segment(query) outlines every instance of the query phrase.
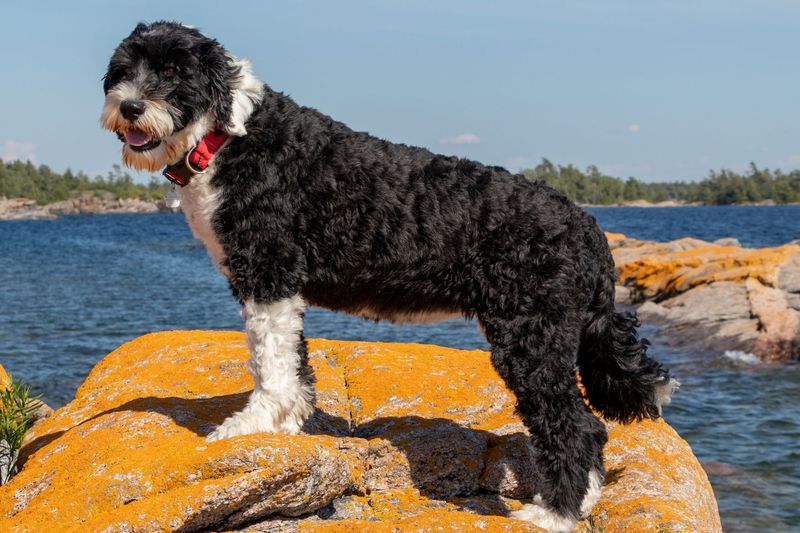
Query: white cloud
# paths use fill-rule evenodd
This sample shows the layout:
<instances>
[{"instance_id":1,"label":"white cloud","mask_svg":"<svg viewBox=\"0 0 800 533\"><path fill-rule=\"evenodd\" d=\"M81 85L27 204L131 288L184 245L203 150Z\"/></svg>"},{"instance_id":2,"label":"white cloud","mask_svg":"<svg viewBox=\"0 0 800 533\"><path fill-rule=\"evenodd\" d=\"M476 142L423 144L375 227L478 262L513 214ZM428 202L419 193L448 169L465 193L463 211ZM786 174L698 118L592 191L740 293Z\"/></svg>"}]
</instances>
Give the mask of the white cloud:
<instances>
[{"instance_id":1,"label":"white cloud","mask_svg":"<svg viewBox=\"0 0 800 533\"><path fill-rule=\"evenodd\" d=\"M629 124L626 128L628 132L633 133L639 133L641 130L641 125L637 123L632 123L634 124Z\"/></svg>"},{"instance_id":2,"label":"white cloud","mask_svg":"<svg viewBox=\"0 0 800 533\"><path fill-rule=\"evenodd\" d=\"M7 162L18 160L29 160L34 163L36 162L36 144L22 143L12 140L4 143L0 152L0 159Z\"/></svg>"},{"instance_id":3,"label":"white cloud","mask_svg":"<svg viewBox=\"0 0 800 533\"><path fill-rule=\"evenodd\" d=\"M463 133L451 137L440 139L440 144L477 144L481 142L480 136L470 133Z\"/></svg>"}]
</instances>

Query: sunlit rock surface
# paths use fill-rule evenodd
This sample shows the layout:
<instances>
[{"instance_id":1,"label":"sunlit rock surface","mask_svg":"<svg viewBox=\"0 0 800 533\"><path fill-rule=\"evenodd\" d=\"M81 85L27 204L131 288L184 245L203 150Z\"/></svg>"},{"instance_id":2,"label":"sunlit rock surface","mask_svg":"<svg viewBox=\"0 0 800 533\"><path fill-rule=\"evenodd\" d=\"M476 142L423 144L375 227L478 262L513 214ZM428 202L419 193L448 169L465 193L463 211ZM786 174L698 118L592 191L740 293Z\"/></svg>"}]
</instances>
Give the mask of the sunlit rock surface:
<instances>
[{"instance_id":1,"label":"sunlit rock surface","mask_svg":"<svg viewBox=\"0 0 800 533\"><path fill-rule=\"evenodd\" d=\"M252 384L246 369L247 347L240 333L195 331L153 333L124 345L97 364L72 402L35 426L22 453L23 469L10 483L0 488L0 531L380 531L537 531L535 527L505 516L534 494L533 469L526 450L523 425L513 412L514 400L494 371L486 352L454 350L437 346L310 340L311 359L318 381L318 409L300 436L258 434L209 443L204 438L216 424L243 406ZM717 505L706 476L689 447L665 422L646 422L625 426L610 424L610 440L606 448L607 475L602 496L590 518L579 523L578 531L721 531Z\"/></svg>"}]
</instances>

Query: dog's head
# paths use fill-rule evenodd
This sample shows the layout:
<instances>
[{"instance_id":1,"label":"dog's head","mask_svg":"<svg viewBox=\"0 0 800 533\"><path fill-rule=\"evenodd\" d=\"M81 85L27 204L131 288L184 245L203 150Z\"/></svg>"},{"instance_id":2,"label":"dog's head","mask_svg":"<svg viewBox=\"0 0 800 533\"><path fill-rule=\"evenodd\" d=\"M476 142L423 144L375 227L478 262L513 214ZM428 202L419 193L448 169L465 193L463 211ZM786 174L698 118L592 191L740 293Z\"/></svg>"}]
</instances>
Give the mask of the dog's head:
<instances>
[{"instance_id":1,"label":"dog's head","mask_svg":"<svg viewBox=\"0 0 800 533\"><path fill-rule=\"evenodd\" d=\"M261 96L263 87L250 73L249 63L235 59L215 40L205 36L195 29L173 22L158 22L150 24L139 24L117 48L111 58L104 80L105 102L101 117L101 126L116 133L123 143L123 164L142 170L155 171L178 160L212 128L222 129L231 135L245 134L244 122Z\"/></svg>"}]
</instances>

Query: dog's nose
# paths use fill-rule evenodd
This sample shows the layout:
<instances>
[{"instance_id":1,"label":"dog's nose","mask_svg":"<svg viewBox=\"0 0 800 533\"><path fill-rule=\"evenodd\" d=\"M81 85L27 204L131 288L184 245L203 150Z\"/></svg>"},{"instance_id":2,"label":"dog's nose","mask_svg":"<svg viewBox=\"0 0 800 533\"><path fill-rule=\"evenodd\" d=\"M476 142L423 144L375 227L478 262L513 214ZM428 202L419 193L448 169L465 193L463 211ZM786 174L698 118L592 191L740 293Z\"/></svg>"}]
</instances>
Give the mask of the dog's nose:
<instances>
[{"instance_id":1,"label":"dog's nose","mask_svg":"<svg viewBox=\"0 0 800 533\"><path fill-rule=\"evenodd\" d=\"M120 105L120 111L124 118L131 121L135 120L145 112L145 102L141 100L124 100Z\"/></svg>"}]
</instances>

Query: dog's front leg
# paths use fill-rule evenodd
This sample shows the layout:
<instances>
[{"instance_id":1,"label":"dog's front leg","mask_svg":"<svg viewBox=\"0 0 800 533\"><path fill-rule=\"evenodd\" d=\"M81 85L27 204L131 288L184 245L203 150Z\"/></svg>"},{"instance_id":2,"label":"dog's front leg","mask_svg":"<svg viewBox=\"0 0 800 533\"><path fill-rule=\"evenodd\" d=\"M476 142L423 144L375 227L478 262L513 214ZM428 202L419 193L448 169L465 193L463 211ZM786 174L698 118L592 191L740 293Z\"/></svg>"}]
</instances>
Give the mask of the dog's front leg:
<instances>
[{"instance_id":1,"label":"dog's front leg","mask_svg":"<svg viewBox=\"0 0 800 533\"><path fill-rule=\"evenodd\" d=\"M306 346L302 331L305 303L299 295L268 303L247 300L244 305L243 313L250 356L248 367L254 379L254 389L245 408L228 418L206 438L211 441L239 435L261 432L294 434L298 432L314 408L314 386L313 374L308 366Z\"/></svg>"}]
</instances>

